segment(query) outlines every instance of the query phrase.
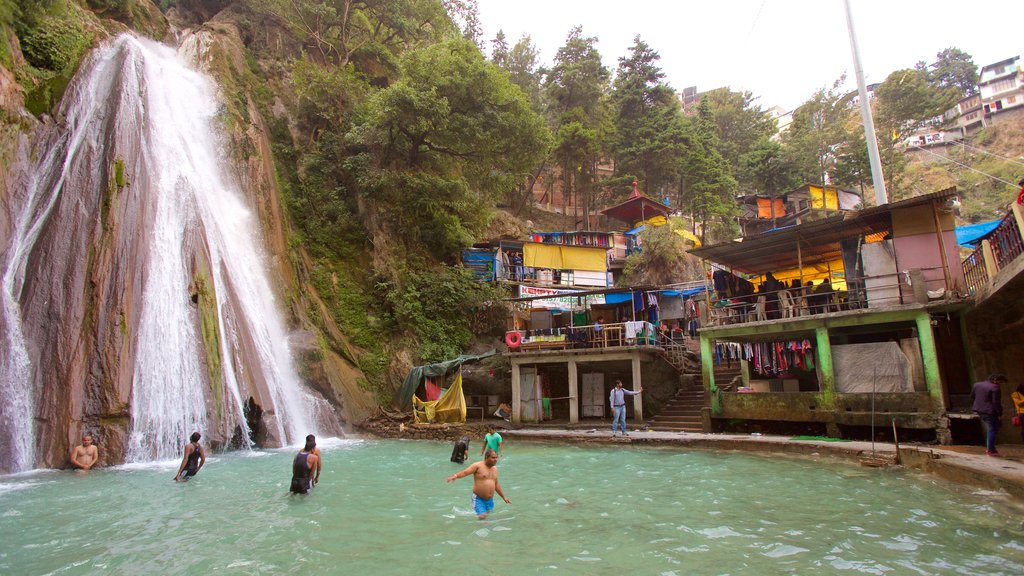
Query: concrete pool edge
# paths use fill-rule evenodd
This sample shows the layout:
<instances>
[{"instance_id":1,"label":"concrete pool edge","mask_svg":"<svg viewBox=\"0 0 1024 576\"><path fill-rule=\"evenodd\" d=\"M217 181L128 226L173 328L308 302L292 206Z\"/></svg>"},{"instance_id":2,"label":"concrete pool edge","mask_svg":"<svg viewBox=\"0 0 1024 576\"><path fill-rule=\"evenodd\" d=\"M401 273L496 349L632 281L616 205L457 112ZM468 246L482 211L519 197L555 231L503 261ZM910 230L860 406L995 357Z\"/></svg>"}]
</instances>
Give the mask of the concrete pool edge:
<instances>
[{"instance_id":1,"label":"concrete pool edge","mask_svg":"<svg viewBox=\"0 0 1024 576\"><path fill-rule=\"evenodd\" d=\"M523 428L499 430L504 437L537 440L551 440L587 443L634 444L653 444L694 448L705 450L733 450L756 453L779 452L787 454L829 456L859 463L861 458L872 455L872 443L859 441L841 442L806 440L794 440L789 437L764 435L758 436L672 432L634 431L628 437L612 436L609 431ZM929 473L949 481L981 489L1002 491L1024 505L1024 463L1008 459L965 453L930 445L900 445L900 457L905 467ZM874 453L883 456L894 457L896 450L893 444L875 442Z\"/></svg>"}]
</instances>

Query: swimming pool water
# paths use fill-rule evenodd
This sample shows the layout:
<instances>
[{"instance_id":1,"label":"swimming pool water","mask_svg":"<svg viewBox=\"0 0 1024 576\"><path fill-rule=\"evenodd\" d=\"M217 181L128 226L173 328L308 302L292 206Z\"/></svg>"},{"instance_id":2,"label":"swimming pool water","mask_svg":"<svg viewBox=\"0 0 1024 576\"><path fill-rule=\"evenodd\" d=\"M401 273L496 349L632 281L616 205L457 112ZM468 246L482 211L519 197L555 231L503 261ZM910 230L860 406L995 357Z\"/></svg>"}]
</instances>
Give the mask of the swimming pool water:
<instances>
[{"instance_id":1,"label":"swimming pool water","mask_svg":"<svg viewBox=\"0 0 1024 576\"><path fill-rule=\"evenodd\" d=\"M625 446L589 447L511 442L499 464L500 480L511 506L497 498L494 513L481 522L470 510L471 477L446 485L445 477L465 467L448 461L452 446L437 442L385 440L329 440L321 445L326 465L319 485L308 497L287 494L293 449L215 455L191 483L172 482L178 462L126 466L90 472L43 471L0 478L0 574L588 574L1020 574L1024 569L1024 532L1020 517L1001 498L904 471L868 469L824 460ZM470 452L475 460L481 443L474 441Z\"/></svg>"}]
</instances>

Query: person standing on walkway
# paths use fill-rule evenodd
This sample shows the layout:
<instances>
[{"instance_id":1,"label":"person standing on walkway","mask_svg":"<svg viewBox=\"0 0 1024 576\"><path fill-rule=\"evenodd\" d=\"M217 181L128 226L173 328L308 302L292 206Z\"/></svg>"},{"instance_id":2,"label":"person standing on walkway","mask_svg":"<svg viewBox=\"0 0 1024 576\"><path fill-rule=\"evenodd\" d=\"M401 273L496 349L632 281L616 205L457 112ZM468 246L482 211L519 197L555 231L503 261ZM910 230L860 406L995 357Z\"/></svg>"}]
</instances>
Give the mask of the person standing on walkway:
<instances>
[{"instance_id":1,"label":"person standing on walkway","mask_svg":"<svg viewBox=\"0 0 1024 576\"><path fill-rule=\"evenodd\" d=\"M1024 443L1024 383L1018 385L1015 391L1011 393L1011 398L1014 404L1016 415L1016 424L1020 429L1022 443Z\"/></svg>"},{"instance_id":2,"label":"person standing on walkway","mask_svg":"<svg viewBox=\"0 0 1024 576\"><path fill-rule=\"evenodd\" d=\"M186 444L183 459L175 477L173 481L187 481L197 474L199 470L205 463L205 453L204 448L198 444L201 437L200 432L194 432L190 438L190 443ZM182 476L182 471L186 472L183 479Z\"/></svg>"},{"instance_id":3,"label":"person standing on walkway","mask_svg":"<svg viewBox=\"0 0 1024 576\"><path fill-rule=\"evenodd\" d=\"M996 449L996 437L1000 428L1003 410L1001 402L1000 384L1007 382L1007 378L1002 374L991 374L988 379L984 381L977 382L972 386L971 397L973 401L972 409L981 418L986 430L986 454L990 456L1001 456Z\"/></svg>"},{"instance_id":4,"label":"person standing on walkway","mask_svg":"<svg viewBox=\"0 0 1024 576\"><path fill-rule=\"evenodd\" d=\"M304 447L296 456L293 461L293 475L291 481L290 492L300 494L307 494L313 487L319 475L319 457L315 455L314 451L316 447L315 443L315 439L310 439L313 435L307 436Z\"/></svg>"},{"instance_id":5,"label":"person standing on walkway","mask_svg":"<svg viewBox=\"0 0 1024 576\"><path fill-rule=\"evenodd\" d=\"M621 431L624 437L628 435L625 418L625 395L633 396L642 393L642 387L636 391L624 390L622 381L617 379L610 395L610 402L613 413L612 434L614 437L617 425L621 423Z\"/></svg>"},{"instance_id":6,"label":"person standing on walkway","mask_svg":"<svg viewBox=\"0 0 1024 576\"><path fill-rule=\"evenodd\" d=\"M503 441L502 437L495 429L493 425L487 425L486 432L481 452L482 457L489 448L494 451L496 455L500 458L502 449Z\"/></svg>"}]
</instances>

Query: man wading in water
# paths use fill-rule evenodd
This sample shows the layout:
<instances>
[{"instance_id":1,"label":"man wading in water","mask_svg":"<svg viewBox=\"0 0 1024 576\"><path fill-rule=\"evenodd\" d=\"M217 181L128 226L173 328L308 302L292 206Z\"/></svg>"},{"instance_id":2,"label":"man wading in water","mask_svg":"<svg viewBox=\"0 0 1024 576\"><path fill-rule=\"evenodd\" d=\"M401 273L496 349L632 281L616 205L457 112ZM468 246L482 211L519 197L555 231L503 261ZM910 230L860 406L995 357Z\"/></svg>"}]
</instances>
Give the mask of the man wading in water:
<instances>
[{"instance_id":1,"label":"man wading in water","mask_svg":"<svg viewBox=\"0 0 1024 576\"><path fill-rule=\"evenodd\" d=\"M290 492L300 494L307 494L313 487L319 475L319 458L314 452L316 446L314 437L311 435L307 437L303 450L298 453L293 461L293 474L290 488Z\"/></svg>"},{"instance_id":2,"label":"man wading in water","mask_svg":"<svg viewBox=\"0 0 1024 576\"><path fill-rule=\"evenodd\" d=\"M183 459L178 471L174 479L176 481L187 481L197 473L205 463L205 451L198 443L201 437L200 432L194 432L190 438L190 443L185 446ZM186 472L183 479L182 476L182 471Z\"/></svg>"},{"instance_id":3,"label":"man wading in water","mask_svg":"<svg viewBox=\"0 0 1024 576\"><path fill-rule=\"evenodd\" d=\"M93 443L92 435L85 435L81 444L73 449L70 456L70 460L73 466L79 469L86 470L90 470L96 463L98 459L98 450Z\"/></svg>"},{"instance_id":4,"label":"man wading in water","mask_svg":"<svg viewBox=\"0 0 1024 576\"><path fill-rule=\"evenodd\" d=\"M498 458L496 452L492 449L486 449L484 461L478 461L462 471L452 475L447 478L448 483L471 474L474 476L473 495L471 501L475 512L479 519L485 519L494 507L493 496L496 491L500 495L506 504L510 504L509 500L504 494L498 481L498 472L496 465Z\"/></svg>"}]
</instances>

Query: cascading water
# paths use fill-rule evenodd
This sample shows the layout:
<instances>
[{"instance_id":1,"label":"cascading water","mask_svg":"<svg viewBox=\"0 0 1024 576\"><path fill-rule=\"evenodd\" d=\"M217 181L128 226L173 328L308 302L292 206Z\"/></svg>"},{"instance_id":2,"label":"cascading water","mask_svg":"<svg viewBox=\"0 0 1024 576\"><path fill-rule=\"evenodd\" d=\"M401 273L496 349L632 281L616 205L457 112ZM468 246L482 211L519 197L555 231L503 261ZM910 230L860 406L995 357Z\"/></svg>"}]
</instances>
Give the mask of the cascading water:
<instances>
[{"instance_id":1,"label":"cascading water","mask_svg":"<svg viewBox=\"0 0 1024 576\"><path fill-rule=\"evenodd\" d=\"M121 227L135 226L136 242L124 242L113 257L142 263L120 291L117 307L122 332L129 331L114 363L125 364L130 375L130 422L126 461L178 458L184 439L194 430L220 429L220 436L247 442L248 432L243 405L253 395L263 407L267 436L279 443L294 443L317 426L312 414L320 400L302 389L287 342L287 332L275 302L260 244L259 221L244 203L242 191L225 167L224 142L218 139L215 127L219 110L212 80L189 67L175 49L125 34L95 52L65 97L62 127L43 148L48 153L26 172L32 174L19 206L12 208L11 237L3 251L3 305L0 320L5 348L0 371L0 450L15 471L33 467L33 421L40 409L33 404L47 384L39 384L33 343L23 328L25 271L43 251L50 257L73 257L74 250L34 249L41 228L55 216L49 208L71 189L85 189L95 195L106 187L124 187L123 197L105 201L105 211L118 201L133 205ZM73 186L78 180L103 180L95 164L127 156L117 182ZM84 327L96 319L83 312L78 319ZM202 297L211 302L207 309L195 303ZM122 294L135 290L139 303Z\"/></svg>"}]
</instances>

